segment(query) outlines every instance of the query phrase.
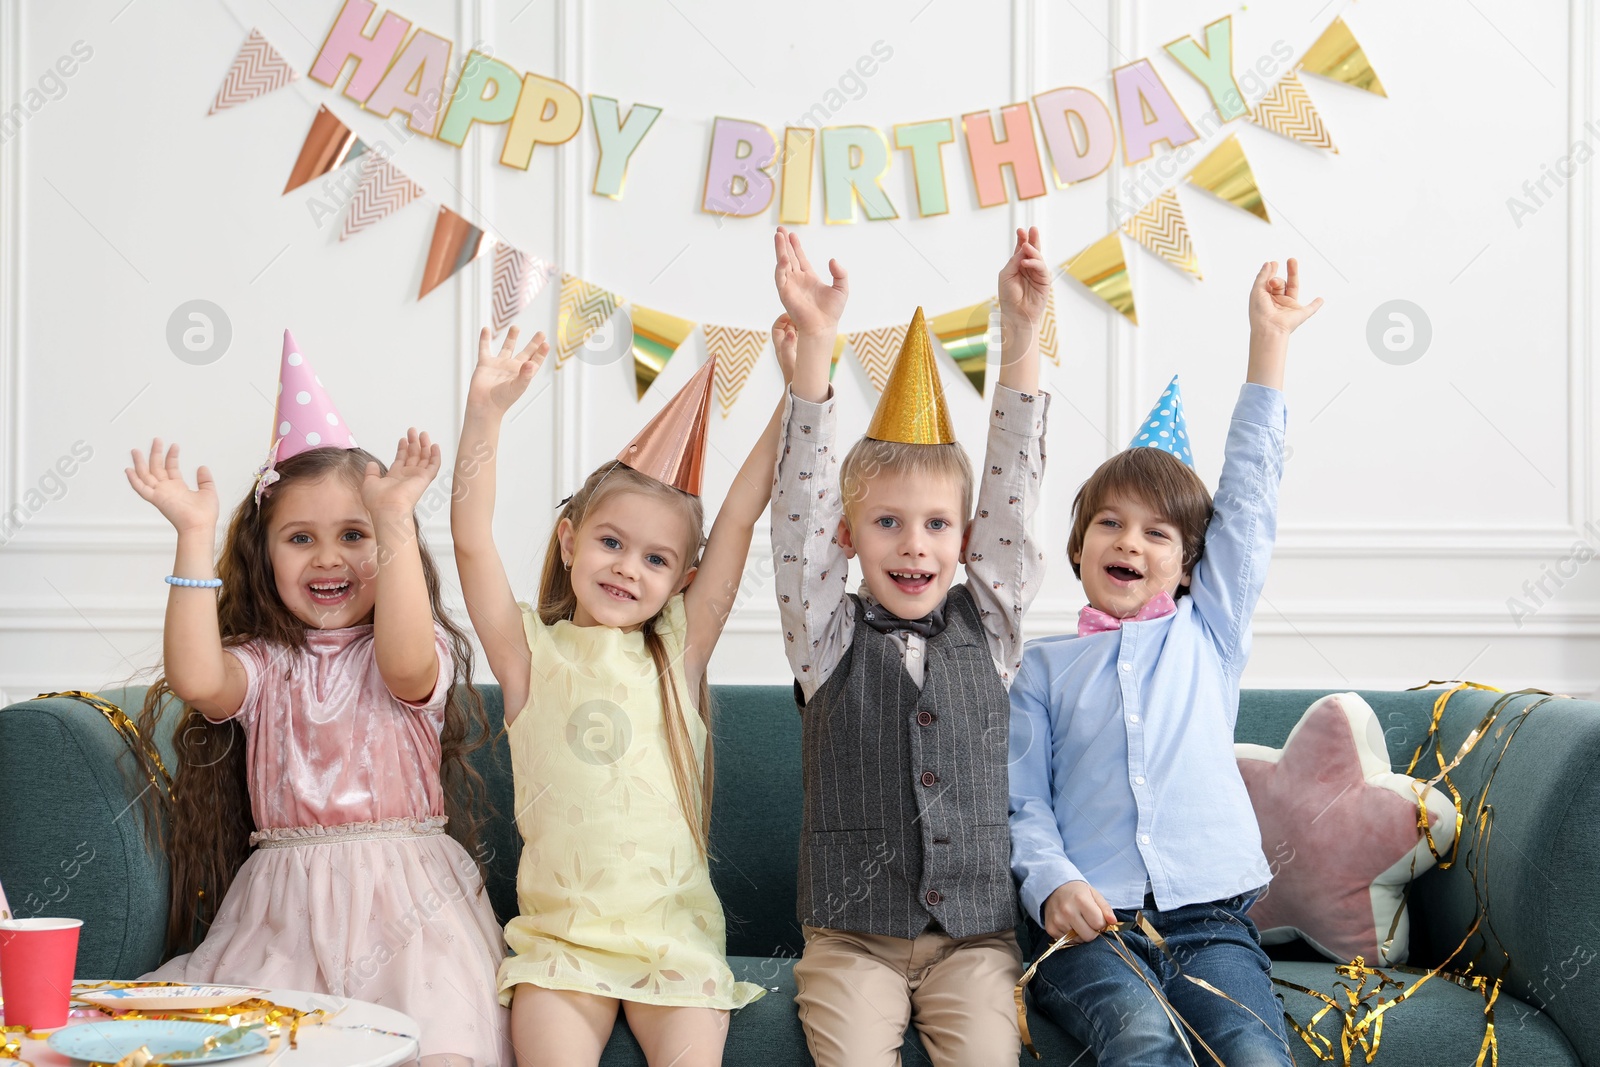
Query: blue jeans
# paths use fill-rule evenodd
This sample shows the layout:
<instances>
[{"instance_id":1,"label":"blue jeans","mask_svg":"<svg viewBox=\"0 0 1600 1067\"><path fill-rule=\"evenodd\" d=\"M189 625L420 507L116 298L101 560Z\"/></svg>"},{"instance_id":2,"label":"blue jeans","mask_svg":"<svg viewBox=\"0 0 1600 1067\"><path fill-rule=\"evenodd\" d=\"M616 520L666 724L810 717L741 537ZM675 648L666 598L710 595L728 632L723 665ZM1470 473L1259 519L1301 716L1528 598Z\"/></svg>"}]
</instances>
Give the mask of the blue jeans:
<instances>
[{"instance_id":1,"label":"blue jeans","mask_svg":"<svg viewBox=\"0 0 1600 1067\"><path fill-rule=\"evenodd\" d=\"M1137 927L1119 934L1146 977L1229 1067L1292 1067L1281 1005L1270 983L1270 962L1259 943L1257 928L1245 914L1260 894L1256 891L1225 900L1184 906L1168 911L1145 910L1145 917L1165 940L1171 959ZM1037 1008L1093 1051L1100 1067L1161 1067L1191 1062L1173 1025L1149 989L1115 951L1109 936L1103 935L1088 943L1059 950L1041 965L1031 984ZM1184 974L1202 979L1250 1009L1260 1020L1221 997L1183 978ZM1204 1066L1215 1062L1186 1030L1195 1060ZM1052 940L1030 919L1038 956ZM1117 919L1131 922L1139 911L1117 909Z\"/></svg>"}]
</instances>

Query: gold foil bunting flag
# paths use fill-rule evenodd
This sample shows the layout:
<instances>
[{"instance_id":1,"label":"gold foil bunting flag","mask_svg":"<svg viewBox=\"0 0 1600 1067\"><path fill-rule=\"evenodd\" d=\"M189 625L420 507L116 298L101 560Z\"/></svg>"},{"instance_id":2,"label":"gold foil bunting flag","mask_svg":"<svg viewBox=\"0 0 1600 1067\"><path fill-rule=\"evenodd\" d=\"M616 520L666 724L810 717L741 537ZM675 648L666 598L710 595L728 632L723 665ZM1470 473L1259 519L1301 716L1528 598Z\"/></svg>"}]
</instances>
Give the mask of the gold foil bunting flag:
<instances>
[{"instance_id":1,"label":"gold foil bunting flag","mask_svg":"<svg viewBox=\"0 0 1600 1067\"><path fill-rule=\"evenodd\" d=\"M424 193L423 188L404 174L387 158L379 152L369 152L363 158L360 179L343 222L339 239L343 241L400 209Z\"/></svg>"},{"instance_id":2,"label":"gold foil bunting flag","mask_svg":"<svg viewBox=\"0 0 1600 1067\"><path fill-rule=\"evenodd\" d=\"M928 321L928 328L980 395L984 395L987 365L989 329L993 300L986 300L974 305L941 314Z\"/></svg>"},{"instance_id":3,"label":"gold foil bunting flag","mask_svg":"<svg viewBox=\"0 0 1600 1067\"><path fill-rule=\"evenodd\" d=\"M1039 330L1039 341L1041 356L1050 359L1055 366L1060 366L1055 294L1053 283L1049 291Z\"/></svg>"},{"instance_id":4,"label":"gold foil bunting flag","mask_svg":"<svg viewBox=\"0 0 1600 1067\"><path fill-rule=\"evenodd\" d=\"M286 85L300 77L273 45L257 30L253 27L236 56L208 111L208 115L243 104Z\"/></svg>"},{"instance_id":5,"label":"gold foil bunting flag","mask_svg":"<svg viewBox=\"0 0 1600 1067\"><path fill-rule=\"evenodd\" d=\"M284 189L285 194L351 162L366 152L367 146L339 119L325 105L320 105Z\"/></svg>"},{"instance_id":6,"label":"gold foil bunting flag","mask_svg":"<svg viewBox=\"0 0 1600 1067\"><path fill-rule=\"evenodd\" d=\"M1366 55L1342 17L1336 17L1314 44L1309 48L1296 65L1298 69L1385 97L1386 91Z\"/></svg>"},{"instance_id":7,"label":"gold foil bunting flag","mask_svg":"<svg viewBox=\"0 0 1600 1067\"><path fill-rule=\"evenodd\" d=\"M759 358L770 340L770 332L707 324L703 327L707 350L715 364L714 383L723 418L727 418Z\"/></svg>"},{"instance_id":8,"label":"gold foil bunting flag","mask_svg":"<svg viewBox=\"0 0 1600 1067\"><path fill-rule=\"evenodd\" d=\"M907 329L907 325L892 325L847 334L848 340L874 389L881 393L887 383L892 366L903 344Z\"/></svg>"},{"instance_id":9,"label":"gold foil bunting flag","mask_svg":"<svg viewBox=\"0 0 1600 1067\"><path fill-rule=\"evenodd\" d=\"M1237 134L1232 134L1214 149L1185 177L1185 181L1267 222L1271 221L1255 176Z\"/></svg>"},{"instance_id":10,"label":"gold foil bunting flag","mask_svg":"<svg viewBox=\"0 0 1600 1067\"><path fill-rule=\"evenodd\" d=\"M563 271L560 290L556 349L558 369L582 348L590 336L613 315L622 301L616 294Z\"/></svg>"},{"instance_id":11,"label":"gold foil bunting flag","mask_svg":"<svg viewBox=\"0 0 1600 1067\"><path fill-rule=\"evenodd\" d=\"M497 243L495 249L492 290L492 332L497 335L541 292L554 272L554 266L539 257L521 251L503 243Z\"/></svg>"},{"instance_id":12,"label":"gold foil bunting flag","mask_svg":"<svg viewBox=\"0 0 1600 1067\"><path fill-rule=\"evenodd\" d=\"M481 253L486 238L483 231L452 210L441 205L438 210L435 226L418 296L419 300L452 276Z\"/></svg>"},{"instance_id":13,"label":"gold foil bunting flag","mask_svg":"<svg viewBox=\"0 0 1600 1067\"><path fill-rule=\"evenodd\" d=\"M1120 231L1113 231L1091 245L1063 264L1062 270L1088 288L1091 293L1125 316L1134 324L1138 323L1131 280L1120 238Z\"/></svg>"},{"instance_id":14,"label":"gold foil bunting flag","mask_svg":"<svg viewBox=\"0 0 1600 1067\"><path fill-rule=\"evenodd\" d=\"M660 311L633 304L628 311L632 320L632 348L637 399L641 399L681 345L695 329L696 323Z\"/></svg>"},{"instance_id":15,"label":"gold foil bunting flag","mask_svg":"<svg viewBox=\"0 0 1600 1067\"><path fill-rule=\"evenodd\" d=\"M829 371L829 380L832 381L840 363L841 358L847 344L847 336L841 333L836 335Z\"/></svg>"},{"instance_id":16,"label":"gold foil bunting flag","mask_svg":"<svg viewBox=\"0 0 1600 1067\"><path fill-rule=\"evenodd\" d=\"M1337 154L1338 150L1314 106L1303 84L1295 73L1291 72L1283 77L1255 107L1250 114L1251 121L1262 127L1311 147L1325 149Z\"/></svg>"},{"instance_id":17,"label":"gold foil bunting flag","mask_svg":"<svg viewBox=\"0 0 1600 1067\"><path fill-rule=\"evenodd\" d=\"M1198 279L1202 277L1180 202L1175 191L1168 189L1155 198L1124 225L1124 232L1169 263Z\"/></svg>"}]
</instances>

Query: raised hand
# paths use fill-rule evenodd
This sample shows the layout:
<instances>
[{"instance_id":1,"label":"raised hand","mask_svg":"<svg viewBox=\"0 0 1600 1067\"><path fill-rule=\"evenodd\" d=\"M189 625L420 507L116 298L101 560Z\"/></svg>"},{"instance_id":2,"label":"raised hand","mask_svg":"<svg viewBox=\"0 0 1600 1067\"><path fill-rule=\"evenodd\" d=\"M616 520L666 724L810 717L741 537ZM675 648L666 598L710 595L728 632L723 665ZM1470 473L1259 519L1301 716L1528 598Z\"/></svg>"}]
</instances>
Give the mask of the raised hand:
<instances>
[{"instance_id":1,"label":"raised hand","mask_svg":"<svg viewBox=\"0 0 1600 1067\"><path fill-rule=\"evenodd\" d=\"M381 473L377 462L369 462L361 489L362 500L375 521L387 516L410 516L421 496L441 468L440 446L431 442L427 432L420 433L413 427L399 441L395 458L387 473Z\"/></svg>"},{"instance_id":2,"label":"raised hand","mask_svg":"<svg viewBox=\"0 0 1600 1067\"><path fill-rule=\"evenodd\" d=\"M131 451L133 466L124 469L130 485L144 499L154 505L178 531L214 532L219 512L218 500L212 475L206 466L197 469L197 488L192 490L185 483L179 467L179 448L176 443L166 448L158 438L151 443L149 460L137 448Z\"/></svg>"},{"instance_id":3,"label":"raised hand","mask_svg":"<svg viewBox=\"0 0 1600 1067\"><path fill-rule=\"evenodd\" d=\"M796 365L798 332L793 322L787 313L782 313L774 321L771 332L774 345L781 367L785 384L792 382Z\"/></svg>"},{"instance_id":4,"label":"raised hand","mask_svg":"<svg viewBox=\"0 0 1600 1067\"><path fill-rule=\"evenodd\" d=\"M776 268L775 279L779 296L796 330L801 333L814 334L835 331L848 297L847 273L835 260L829 259L828 266L830 279L826 280L810 266L797 235L780 226L775 235Z\"/></svg>"},{"instance_id":5,"label":"raised hand","mask_svg":"<svg viewBox=\"0 0 1600 1067\"><path fill-rule=\"evenodd\" d=\"M1288 335L1322 306L1323 300L1319 297L1306 306L1299 303L1299 273L1297 260L1291 257L1287 262L1287 280L1276 277L1278 262L1272 261L1263 265L1252 286L1249 308L1249 318L1252 331L1268 331Z\"/></svg>"},{"instance_id":6,"label":"raised hand","mask_svg":"<svg viewBox=\"0 0 1600 1067\"><path fill-rule=\"evenodd\" d=\"M550 352L550 346L543 332L537 332L520 352L515 350L519 329L513 326L508 332L498 354L493 351L491 331L486 327L480 331L478 360L469 385L468 406L503 414L519 400Z\"/></svg>"},{"instance_id":7,"label":"raised hand","mask_svg":"<svg viewBox=\"0 0 1600 1067\"><path fill-rule=\"evenodd\" d=\"M1049 296L1051 281L1050 271L1043 258L1038 227L1025 230L1018 228L1013 253L999 274L998 291L1002 319L1037 324L1042 320Z\"/></svg>"}]
</instances>

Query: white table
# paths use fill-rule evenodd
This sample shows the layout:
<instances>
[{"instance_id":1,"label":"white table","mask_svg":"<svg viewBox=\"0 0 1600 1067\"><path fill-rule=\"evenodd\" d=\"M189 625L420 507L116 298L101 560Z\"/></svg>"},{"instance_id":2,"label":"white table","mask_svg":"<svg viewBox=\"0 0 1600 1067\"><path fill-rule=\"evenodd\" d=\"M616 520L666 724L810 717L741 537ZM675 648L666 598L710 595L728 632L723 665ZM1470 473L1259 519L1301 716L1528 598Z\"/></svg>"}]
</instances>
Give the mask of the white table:
<instances>
[{"instance_id":1,"label":"white table","mask_svg":"<svg viewBox=\"0 0 1600 1067\"><path fill-rule=\"evenodd\" d=\"M289 1050L286 1036L278 1042L276 1051L224 1061L228 1067L395 1067L413 1062L418 1056L420 1027L414 1019L393 1009L367 1002L293 990L271 989L264 999L301 1010L322 1009L338 1015L325 1024L299 1026L297 1048ZM51 1051L44 1040L22 1040L21 1059L38 1067L81 1067L81 1063ZM68 1025L94 1025L94 1018L69 1018Z\"/></svg>"}]
</instances>

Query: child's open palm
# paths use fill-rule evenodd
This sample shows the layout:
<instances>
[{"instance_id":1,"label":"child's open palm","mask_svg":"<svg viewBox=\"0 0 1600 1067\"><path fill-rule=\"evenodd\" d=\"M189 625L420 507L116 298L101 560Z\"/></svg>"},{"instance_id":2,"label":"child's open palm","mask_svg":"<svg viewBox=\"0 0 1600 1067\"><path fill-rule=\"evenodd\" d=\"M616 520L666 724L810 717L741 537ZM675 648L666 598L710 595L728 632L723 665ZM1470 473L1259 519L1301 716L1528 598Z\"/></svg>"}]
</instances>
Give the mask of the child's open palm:
<instances>
[{"instance_id":1,"label":"child's open palm","mask_svg":"<svg viewBox=\"0 0 1600 1067\"><path fill-rule=\"evenodd\" d=\"M998 296L1003 317L1037 323L1041 321L1049 298L1051 273L1042 256L1038 227L1033 227L1028 230L1017 229L1014 252L999 274Z\"/></svg>"},{"instance_id":2,"label":"child's open palm","mask_svg":"<svg viewBox=\"0 0 1600 1067\"><path fill-rule=\"evenodd\" d=\"M511 327L498 354L493 351L491 331L486 326L480 332L478 361L469 384L468 406L480 406L503 414L521 397L549 354L550 346L543 332L537 332L520 352L516 351L518 327Z\"/></svg>"},{"instance_id":3,"label":"child's open palm","mask_svg":"<svg viewBox=\"0 0 1600 1067\"><path fill-rule=\"evenodd\" d=\"M847 273L835 260L829 259L828 266L830 279L826 280L809 264L797 235L780 226L775 236L776 267L775 279L780 299L796 329L806 333L817 333L835 329L844 309L848 295Z\"/></svg>"},{"instance_id":4,"label":"child's open palm","mask_svg":"<svg viewBox=\"0 0 1600 1067\"><path fill-rule=\"evenodd\" d=\"M1284 334L1290 333L1319 309L1324 301L1319 297L1306 306L1299 302L1299 273L1297 260L1291 257L1287 262L1287 279L1276 277L1277 261L1271 261L1263 265L1253 284L1250 301L1249 316L1252 330L1271 330Z\"/></svg>"},{"instance_id":5,"label":"child's open palm","mask_svg":"<svg viewBox=\"0 0 1600 1067\"><path fill-rule=\"evenodd\" d=\"M428 433L409 428L406 436L400 439L395 458L387 472L381 474L378 463L369 461L361 490L363 502L374 518L383 515L410 515L424 491L439 471L441 464L440 446L431 442Z\"/></svg>"},{"instance_id":6,"label":"child's open palm","mask_svg":"<svg viewBox=\"0 0 1600 1067\"><path fill-rule=\"evenodd\" d=\"M160 439L154 439L151 445L148 461L138 449L131 450L133 466L124 469L130 484L141 497L154 505L179 532L188 529L213 531L217 522L219 507L213 477L206 466L197 469L197 489L190 490L183 478L179 465L179 448L177 443L165 448Z\"/></svg>"}]
</instances>

